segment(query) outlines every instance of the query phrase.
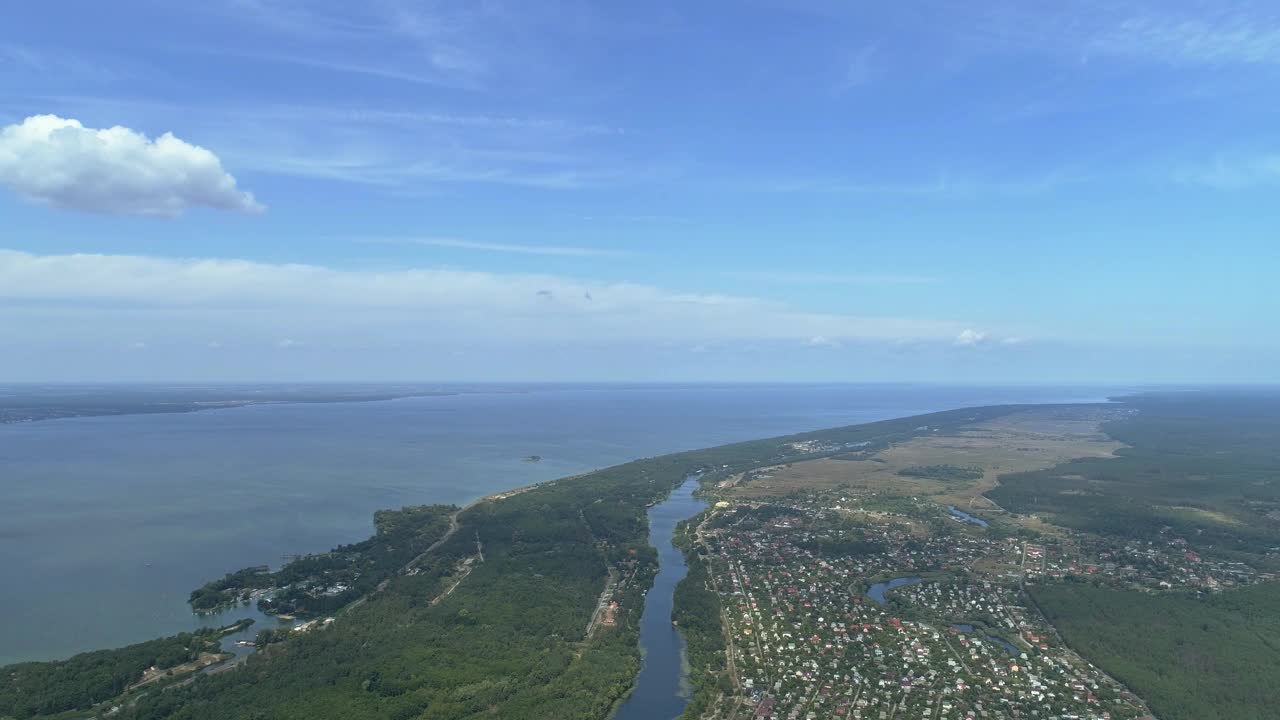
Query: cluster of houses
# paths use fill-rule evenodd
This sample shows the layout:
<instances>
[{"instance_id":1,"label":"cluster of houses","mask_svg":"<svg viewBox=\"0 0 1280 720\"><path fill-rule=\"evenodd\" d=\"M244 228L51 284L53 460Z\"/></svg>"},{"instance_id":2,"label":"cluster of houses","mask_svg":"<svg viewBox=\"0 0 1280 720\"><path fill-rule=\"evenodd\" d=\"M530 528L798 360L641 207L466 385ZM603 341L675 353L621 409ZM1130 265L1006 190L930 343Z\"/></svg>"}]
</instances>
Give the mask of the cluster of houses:
<instances>
[{"instance_id":1,"label":"cluster of houses","mask_svg":"<svg viewBox=\"0 0 1280 720\"><path fill-rule=\"evenodd\" d=\"M704 524L700 537L710 552L713 578L725 612L737 698L719 706L723 717L754 717L763 720L815 720L819 718L955 720L1007 718L1129 720L1147 715L1141 703L1095 668L1051 639L1052 631L1016 602L1016 583L997 575L979 580L969 569L985 558L995 557L1010 567L1025 552L1019 541L984 538L968 532L938 533L923 538L893 524L867 525L854 536L842 536L846 528L822 502L799 500L784 508L717 507L718 520Z\"/></svg>"},{"instance_id":2,"label":"cluster of houses","mask_svg":"<svg viewBox=\"0 0 1280 720\"><path fill-rule=\"evenodd\" d=\"M1024 546L1023 574L1029 582L1044 579L1056 580L1071 576L1085 577L1093 581L1154 590L1184 589L1206 591L1216 591L1280 578L1275 572L1261 572L1242 562L1204 556L1192 549L1187 540L1166 530L1155 540L1118 541L1094 536L1078 535L1054 544Z\"/></svg>"},{"instance_id":3,"label":"cluster of houses","mask_svg":"<svg viewBox=\"0 0 1280 720\"><path fill-rule=\"evenodd\" d=\"M796 454L810 454L836 452L842 450L855 450L865 448L872 444L868 441L838 443L836 442L817 440L802 441L787 443L784 447ZM916 430L926 430L929 428L925 427Z\"/></svg>"}]
</instances>

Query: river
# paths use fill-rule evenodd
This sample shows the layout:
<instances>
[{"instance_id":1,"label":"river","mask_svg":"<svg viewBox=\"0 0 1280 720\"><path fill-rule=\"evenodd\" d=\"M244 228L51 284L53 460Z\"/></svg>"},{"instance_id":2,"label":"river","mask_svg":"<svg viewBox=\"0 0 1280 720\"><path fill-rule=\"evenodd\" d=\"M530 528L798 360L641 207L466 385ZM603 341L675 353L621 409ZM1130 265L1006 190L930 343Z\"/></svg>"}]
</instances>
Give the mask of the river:
<instances>
[{"instance_id":1,"label":"river","mask_svg":"<svg viewBox=\"0 0 1280 720\"><path fill-rule=\"evenodd\" d=\"M617 710L614 720L668 720L681 715L689 698L688 666L684 640L672 624L673 596L676 585L686 576L687 568L682 552L671 543L677 523L699 513L707 506L706 502L692 496L699 483L692 476L670 494L668 499L649 509L649 543L658 549L659 569L653 586L646 596L641 622L640 639L643 662L633 691Z\"/></svg>"}]
</instances>

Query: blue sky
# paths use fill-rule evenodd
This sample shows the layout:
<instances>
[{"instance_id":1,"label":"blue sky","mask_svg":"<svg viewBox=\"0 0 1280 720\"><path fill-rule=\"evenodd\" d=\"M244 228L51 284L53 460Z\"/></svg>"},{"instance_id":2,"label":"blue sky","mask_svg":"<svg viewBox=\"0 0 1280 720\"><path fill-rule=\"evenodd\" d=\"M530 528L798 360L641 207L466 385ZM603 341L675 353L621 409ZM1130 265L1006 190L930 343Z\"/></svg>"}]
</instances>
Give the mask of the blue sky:
<instances>
[{"instance_id":1,"label":"blue sky","mask_svg":"<svg viewBox=\"0 0 1280 720\"><path fill-rule=\"evenodd\" d=\"M7 13L0 36L0 371L11 379L421 379L1101 381L1280 381L1280 293L1271 289L1280 266L1280 6L1267 2L931 1L875 5L817 0L712 2L311 2L214 0L196 5L136 1L107 4L26 4Z\"/></svg>"}]
</instances>

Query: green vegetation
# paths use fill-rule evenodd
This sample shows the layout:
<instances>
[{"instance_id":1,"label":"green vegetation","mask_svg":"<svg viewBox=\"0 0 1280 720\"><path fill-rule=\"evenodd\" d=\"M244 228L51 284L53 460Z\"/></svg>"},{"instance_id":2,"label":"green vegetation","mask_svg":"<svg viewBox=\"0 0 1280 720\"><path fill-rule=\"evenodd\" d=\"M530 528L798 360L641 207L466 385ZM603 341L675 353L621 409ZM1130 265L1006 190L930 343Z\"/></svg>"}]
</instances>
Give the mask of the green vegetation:
<instances>
[{"instance_id":1,"label":"green vegetation","mask_svg":"<svg viewBox=\"0 0 1280 720\"><path fill-rule=\"evenodd\" d=\"M483 503L463 515L464 528L440 548L439 555L416 576L402 576L332 626L281 642L270 654L251 658L240 671L202 679L189 688L144 698L126 717L231 718L262 716L284 718L445 718L487 715L492 707L501 706L509 717L601 717L625 691L639 664L633 652L640 605L638 596L624 604L636 610L619 616L619 627L583 648L583 633L606 573L606 560L630 558L652 565L653 553L614 544L606 553L595 528L609 535L643 528L643 522L615 522L618 504L641 508L657 489L626 474L614 481L602 480L592 488L597 502L568 502L582 495L583 487L551 485L496 503ZM485 557L453 594L435 604L457 560L474 552L477 533L485 549Z\"/></svg>"},{"instance_id":2,"label":"green vegetation","mask_svg":"<svg viewBox=\"0 0 1280 720\"><path fill-rule=\"evenodd\" d=\"M24 719L83 710L122 694L132 685L140 681L149 668L170 669L197 659L201 653L219 652L218 637L241 630L252 624L252 620L244 620L220 630L211 628L192 633L184 633L111 650L103 650L83 653L63 661L21 663L0 668L0 718Z\"/></svg>"},{"instance_id":3,"label":"green vegetation","mask_svg":"<svg viewBox=\"0 0 1280 720\"><path fill-rule=\"evenodd\" d=\"M230 573L218 580L209 582L192 592L188 601L195 611L212 611L229 606L239 601L249 601L249 590L274 587L273 576L267 566L257 566Z\"/></svg>"},{"instance_id":4,"label":"green vegetation","mask_svg":"<svg viewBox=\"0 0 1280 720\"><path fill-rule=\"evenodd\" d=\"M899 471L898 475L915 478L932 479L943 481L960 481L981 479L984 473L982 468L974 466L961 466L949 464L938 464L940 465L917 466L909 467Z\"/></svg>"},{"instance_id":5,"label":"green vegetation","mask_svg":"<svg viewBox=\"0 0 1280 720\"><path fill-rule=\"evenodd\" d=\"M1280 665L1276 659L1280 643L1280 583L1267 583L1202 599L1182 594L1154 594L1135 591L1097 588L1087 584L1065 583L1030 588L1031 596L1069 644L1141 696L1161 720L1202 720L1206 718L1230 718L1234 720L1265 720L1275 718L1280 684Z\"/></svg>"},{"instance_id":6,"label":"green vegetation","mask_svg":"<svg viewBox=\"0 0 1280 720\"><path fill-rule=\"evenodd\" d=\"M1001 476L1000 486L986 494L1011 512L1046 514L1054 524L1112 537L1153 539L1166 527L1207 550L1260 565L1271 562L1261 556L1280 545L1280 414L1280 396L1260 391L1248 394L1153 394L1127 399L1125 403L1139 411L1132 417L1106 424L1106 433L1130 446L1113 458L1084 459L1040 471Z\"/></svg>"},{"instance_id":7,"label":"green vegetation","mask_svg":"<svg viewBox=\"0 0 1280 720\"><path fill-rule=\"evenodd\" d=\"M246 568L209 583L192 592L189 601L195 610L213 610L240 601L248 601L251 590L276 589L274 596L260 601L259 606L266 612L304 616L331 614L355 600L371 592L382 582L398 572L448 531L450 514L458 508L452 506L434 505L379 511L374 515L375 535L362 542L338 547L327 553L302 557L287 564L279 571L272 573L265 566Z\"/></svg>"},{"instance_id":8,"label":"green vegetation","mask_svg":"<svg viewBox=\"0 0 1280 720\"><path fill-rule=\"evenodd\" d=\"M282 642L288 638L292 632L292 629L288 627L279 627L260 630L256 635L254 643L258 648L277 643Z\"/></svg>"}]
</instances>

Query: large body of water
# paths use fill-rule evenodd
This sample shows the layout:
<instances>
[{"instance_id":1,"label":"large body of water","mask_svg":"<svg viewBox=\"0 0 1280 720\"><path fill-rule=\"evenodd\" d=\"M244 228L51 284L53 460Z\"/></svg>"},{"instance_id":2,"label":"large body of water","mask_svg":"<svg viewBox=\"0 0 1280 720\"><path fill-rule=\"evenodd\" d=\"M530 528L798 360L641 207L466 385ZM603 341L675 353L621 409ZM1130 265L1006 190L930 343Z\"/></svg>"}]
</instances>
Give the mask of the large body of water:
<instances>
[{"instance_id":1,"label":"large body of water","mask_svg":"<svg viewBox=\"0 0 1280 720\"><path fill-rule=\"evenodd\" d=\"M375 509L422 503L463 503L492 492L653 455L723 443L959 407L1012 402L1093 401L1123 389L859 385L576 386L491 387L485 392L362 403L261 405L193 413L76 418L0 426L0 638L0 663L62 657L88 649L118 646L211 623L227 624L241 612L201 621L184 603L191 588L226 572L259 563L278 566L285 554L315 552L368 537ZM545 458L536 463L521 460L531 454Z\"/></svg>"},{"instance_id":2,"label":"large body of water","mask_svg":"<svg viewBox=\"0 0 1280 720\"><path fill-rule=\"evenodd\" d=\"M658 550L659 570L652 588L646 596L641 620L640 639L643 662L633 691L619 708L612 720L671 720L682 713L690 695L686 673L685 643L672 623L673 595L676 585L687 575L687 566L682 553L672 543L674 529L679 522L695 515L705 509L707 503L692 496L698 486L697 479L689 479L672 493L666 501L652 507L649 512L649 542Z\"/></svg>"}]
</instances>

